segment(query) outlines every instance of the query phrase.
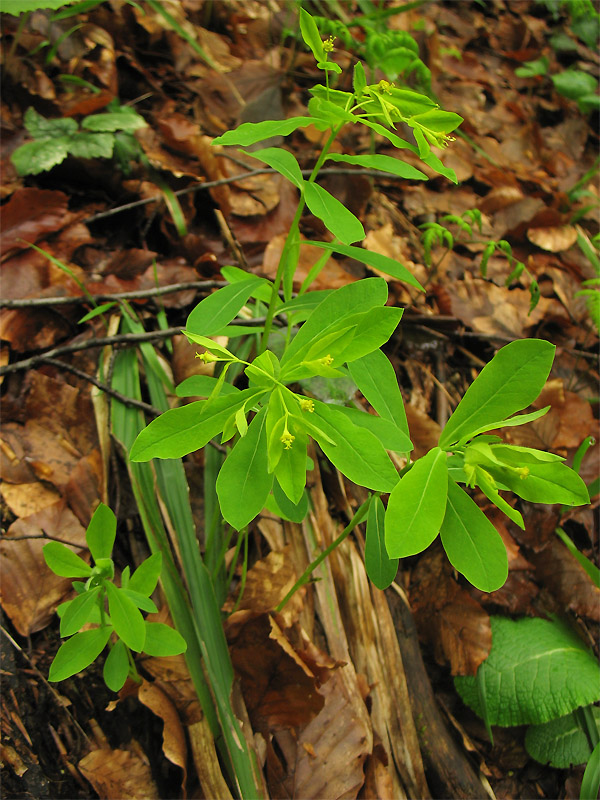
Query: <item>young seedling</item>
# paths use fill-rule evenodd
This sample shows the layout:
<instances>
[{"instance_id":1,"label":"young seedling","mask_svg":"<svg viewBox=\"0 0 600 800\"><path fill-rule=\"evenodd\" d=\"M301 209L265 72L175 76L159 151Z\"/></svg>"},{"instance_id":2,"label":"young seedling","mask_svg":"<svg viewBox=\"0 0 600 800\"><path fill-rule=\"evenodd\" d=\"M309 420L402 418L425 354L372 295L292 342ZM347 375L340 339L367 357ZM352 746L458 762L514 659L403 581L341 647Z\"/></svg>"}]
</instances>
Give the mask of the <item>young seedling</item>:
<instances>
[{"instance_id":1,"label":"young seedling","mask_svg":"<svg viewBox=\"0 0 600 800\"><path fill-rule=\"evenodd\" d=\"M122 572L120 588L114 584L115 569L111 556L116 534L116 517L109 508L101 503L96 510L86 531L86 541L94 562L93 568L65 545L54 541L45 545L43 552L48 567L58 576L88 579L72 582L77 596L61 605L57 611L61 618L60 633L62 637L70 637L60 647L50 668L49 681L60 681L80 672L94 662L108 644L110 650L104 665L103 676L108 687L114 691L120 691L128 676L139 682L132 651L152 656L169 656L184 653L188 645L177 631L163 623L152 623L144 619L141 612L157 613L158 609L150 597L155 589L161 573L162 559L160 552L154 553L139 566L131 576L128 565Z\"/></svg>"}]
</instances>

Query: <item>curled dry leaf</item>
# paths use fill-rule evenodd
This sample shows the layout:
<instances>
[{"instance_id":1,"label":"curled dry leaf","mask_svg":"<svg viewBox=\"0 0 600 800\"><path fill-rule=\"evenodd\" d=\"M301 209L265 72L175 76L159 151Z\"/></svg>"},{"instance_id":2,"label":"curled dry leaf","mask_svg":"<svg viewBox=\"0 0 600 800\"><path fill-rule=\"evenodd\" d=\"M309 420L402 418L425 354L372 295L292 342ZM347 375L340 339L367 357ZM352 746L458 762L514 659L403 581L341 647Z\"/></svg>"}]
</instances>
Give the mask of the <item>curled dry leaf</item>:
<instances>
[{"instance_id":1,"label":"curled dry leaf","mask_svg":"<svg viewBox=\"0 0 600 800\"><path fill-rule=\"evenodd\" d=\"M166 758L183 770L182 782L181 786L184 797L185 795L187 748L184 730L178 713L173 703L161 688L154 683L143 680L138 691L138 699L155 714L161 718L164 724L163 735L163 752Z\"/></svg>"},{"instance_id":2,"label":"curled dry leaf","mask_svg":"<svg viewBox=\"0 0 600 800\"><path fill-rule=\"evenodd\" d=\"M158 800L160 795L152 774L148 759L135 752L123 750L113 750L102 748L93 751L79 761L78 766L80 771L93 787L101 798L120 798L124 800Z\"/></svg>"},{"instance_id":3,"label":"curled dry leaf","mask_svg":"<svg viewBox=\"0 0 600 800\"><path fill-rule=\"evenodd\" d=\"M555 253L567 250L577 242L577 229L572 225L562 225L554 227L545 227L529 228L527 232L527 238L534 244L544 250Z\"/></svg>"}]
</instances>

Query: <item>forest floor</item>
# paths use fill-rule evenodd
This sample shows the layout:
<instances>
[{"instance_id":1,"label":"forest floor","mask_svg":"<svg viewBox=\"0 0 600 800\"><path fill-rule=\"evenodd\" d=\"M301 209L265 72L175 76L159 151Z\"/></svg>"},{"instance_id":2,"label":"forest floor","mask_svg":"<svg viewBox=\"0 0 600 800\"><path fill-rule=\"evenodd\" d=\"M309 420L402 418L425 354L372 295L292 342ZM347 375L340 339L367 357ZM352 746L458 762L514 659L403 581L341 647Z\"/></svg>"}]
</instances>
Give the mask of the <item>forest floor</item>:
<instances>
[{"instance_id":1,"label":"forest floor","mask_svg":"<svg viewBox=\"0 0 600 800\"><path fill-rule=\"evenodd\" d=\"M85 312L124 293L147 330L155 332L154 346L176 385L202 368L183 335L171 332L169 345L159 328L182 329L187 315L228 263L273 278L297 194L276 172L247 178L251 160L210 148L210 140L241 123L303 114L318 70L296 34L295 5L285 0L162 0L188 39L175 32L150 4L110 0L70 18L54 20L52 11L34 11L21 29L17 17L2 14L2 305L0 324L3 421L0 459L2 531L2 791L4 798L204 797L190 732L201 716L182 658L145 663L143 688L126 686L118 697L103 684L101 663L66 681L49 685L47 672L60 643L56 606L70 595L70 582L48 573L41 550L50 537L82 547L86 526L98 501L108 502L118 517L117 566L138 562L148 552L121 451L111 444L105 394L93 385L103 336L115 347L117 305L81 323ZM399 330L385 350L397 371L417 457L433 446L458 399L499 346L523 337L545 338L557 346L552 374L535 407L552 406L547 416L506 433L507 440L572 458L586 436L598 437L597 299L580 295L584 282L598 277L598 114L557 91L561 74L572 68L598 79L599 54L560 3L529 0L418 2L387 18L388 29L410 31L431 74L431 92L442 107L465 118L454 141L439 155L458 183L432 172L426 182L344 173L326 175L322 183L362 220L367 234L363 246L398 260L427 288L423 294L389 278L390 302L406 308ZM492 747L482 721L460 701L452 676L474 674L491 646L490 615L562 616L598 655L599 588L554 533L559 522L582 554L598 565L597 494L590 505L561 512L560 507L522 503L524 532L477 498L506 542L510 569L506 585L490 596L475 589L453 572L438 543L402 563L395 583L385 594L368 585L361 562L361 531L330 558L318 581L290 605L291 624L302 640L283 634L269 614L303 555L303 527L264 513L251 529L248 577L242 602L226 624L231 653L240 677L238 705L247 707L271 797L425 797L578 798L583 766L555 769L532 760L524 746L525 727L495 728ZM135 133L144 159L67 158L34 175L20 176L9 157L31 138L23 121L28 108L47 118L83 119L116 100L133 105L149 125ZM312 517L325 542L348 523L347 512L365 498L318 459L311 480ZM368 274L366 267L348 259L331 257L312 288L334 289ZM320 133L307 127L286 140L302 167L311 165ZM202 542L202 457L193 455L185 465ZM370 4L355 2L304 4L310 11L351 22ZM453 249L437 239L425 247L422 223L440 222L453 234ZM598 443L583 458L580 474L588 485L598 478ZM337 39L333 58L350 74L357 55ZM344 746L324 753L313 744L335 730L343 731ZM307 213L301 227L306 240L323 237L323 224ZM371 142L341 135L345 152L367 152ZM468 231L457 218L475 208L482 224ZM482 255L489 240L509 243L492 254L482 275ZM314 248L301 248L300 280L314 261ZM517 75L524 64L546 58L541 74ZM223 607L231 613L239 587L239 570ZM324 593L333 586L336 605L328 618ZM214 66L210 67L188 40L195 39Z\"/></svg>"}]
</instances>

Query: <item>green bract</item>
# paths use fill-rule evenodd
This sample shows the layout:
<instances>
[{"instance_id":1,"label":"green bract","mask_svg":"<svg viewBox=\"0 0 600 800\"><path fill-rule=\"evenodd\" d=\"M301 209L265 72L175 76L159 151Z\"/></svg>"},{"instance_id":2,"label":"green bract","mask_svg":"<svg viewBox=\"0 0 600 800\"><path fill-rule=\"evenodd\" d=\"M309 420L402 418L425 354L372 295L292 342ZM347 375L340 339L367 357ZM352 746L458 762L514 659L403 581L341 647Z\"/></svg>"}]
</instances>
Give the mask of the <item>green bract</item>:
<instances>
[{"instance_id":1,"label":"green bract","mask_svg":"<svg viewBox=\"0 0 600 800\"><path fill-rule=\"evenodd\" d=\"M58 542L51 542L44 546L44 557L49 568L62 577L88 577L86 584L74 583L78 595L59 607L61 636L70 638L61 645L51 666L48 680L61 681L87 668L100 654L108 643L111 648L104 667L104 680L112 691L120 691L129 674L137 680L137 674L129 650L155 655L175 655L186 651L186 643L179 633L168 626L145 622L139 609L155 613L157 609L149 597L156 587L162 567L162 557L159 551L145 560L130 578L128 566L122 573L121 588L113 584L114 568L111 556L116 534L116 519L112 511L101 502L93 515L86 532L86 541L96 566L92 568L66 546ZM79 632L88 623L97 627Z\"/></svg>"}]
</instances>

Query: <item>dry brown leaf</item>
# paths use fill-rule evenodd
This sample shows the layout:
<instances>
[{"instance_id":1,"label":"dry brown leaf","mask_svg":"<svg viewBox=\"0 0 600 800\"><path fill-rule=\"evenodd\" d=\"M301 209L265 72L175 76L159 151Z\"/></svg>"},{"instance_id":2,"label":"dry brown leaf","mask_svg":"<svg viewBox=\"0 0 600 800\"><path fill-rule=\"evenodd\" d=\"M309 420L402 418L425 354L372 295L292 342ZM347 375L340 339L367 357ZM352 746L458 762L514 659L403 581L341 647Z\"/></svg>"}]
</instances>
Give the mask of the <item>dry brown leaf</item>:
<instances>
[{"instance_id":1,"label":"dry brown leaf","mask_svg":"<svg viewBox=\"0 0 600 800\"><path fill-rule=\"evenodd\" d=\"M323 289L337 289L355 280L355 278L347 272L334 259L329 258L320 274L311 286L312 290ZM323 254L323 249L309 245L301 244L298 267L295 274L295 285L299 285L306 277L310 270ZM266 247L263 259L263 270L266 276L274 279L285 240L285 236L282 234L273 238Z\"/></svg>"},{"instance_id":2,"label":"dry brown leaf","mask_svg":"<svg viewBox=\"0 0 600 800\"><path fill-rule=\"evenodd\" d=\"M159 791L152 776L152 772L147 758L137 753L124 750L111 750L102 748L93 751L79 761L78 768L103 800L112 800L116 798L123 800L159 800Z\"/></svg>"},{"instance_id":3,"label":"dry brown leaf","mask_svg":"<svg viewBox=\"0 0 600 800\"><path fill-rule=\"evenodd\" d=\"M567 250L577 242L577 231L575 227L571 225L562 225L557 227L533 227L528 229L527 234L527 238L534 244L544 250L555 253Z\"/></svg>"},{"instance_id":4,"label":"dry brown leaf","mask_svg":"<svg viewBox=\"0 0 600 800\"><path fill-rule=\"evenodd\" d=\"M68 207L68 198L63 192L57 191L42 190L35 188L19 188L3 207L0 229L2 233L2 242L0 246L0 256L13 249L20 249L27 248L27 243L36 243L46 234L55 232L62 227L69 216Z\"/></svg>"},{"instance_id":5,"label":"dry brown leaf","mask_svg":"<svg viewBox=\"0 0 600 800\"><path fill-rule=\"evenodd\" d=\"M27 517L60 500L60 494L55 490L47 487L43 484L39 482L20 484L12 484L4 482L0 484L0 492L5 502L15 516L20 517Z\"/></svg>"},{"instance_id":6,"label":"dry brown leaf","mask_svg":"<svg viewBox=\"0 0 600 800\"><path fill-rule=\"evenodd\" d=\"M257 614L273 610L293 586L298 577L290 556L291 547L288 545L283 551L270 553L267 557L256 562L248 571L243 595L237 610L250 610ZM293 604L296 608L297 614L301 611L303 591L296 593L286 606L287 618L291 622L293 615L289 606ZM235 599L230 597L224 606L224 610L231 611L235 604Z\"/></svg>"},{"instance_id":7,"label":"dry brown leaf","mask_svg":"<svg viewBox=\"0 0 600 800\"><path fill-rule=\"evenodd\" d=\"M17 520L10 527L5 538L0 543L0 558L2 565L2 581L0 585L0 597L3 608L21 635L26 636L45 627L53 617L55 609L71 590L71 581L56 575L48 569L43 556L43 546L49 542L43 538L11 540L11 537L40 536L44 534L64 540L78 546L73 548L78 555L85 557L85 530L63 499L33 514Z\"/></svg>"},{"instance_id":8,"label":"dry brown leaf","mask_svg":"<svg viewBox=\"0 0 600 800\"><path fill-rule=\"evenodd\" d=\"M161 718L164 724L163 733L163 744L162 749L166 758L174 764L180 767L183 771L181 788L183 797L185 797L185 787L187 775L186 765L187 761L187 748L184 730L179 716L175 707L170 699L159 686L144 679L139 687L138 694L139 700L155 714Z\"/></svg>"}]
</instances>

